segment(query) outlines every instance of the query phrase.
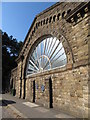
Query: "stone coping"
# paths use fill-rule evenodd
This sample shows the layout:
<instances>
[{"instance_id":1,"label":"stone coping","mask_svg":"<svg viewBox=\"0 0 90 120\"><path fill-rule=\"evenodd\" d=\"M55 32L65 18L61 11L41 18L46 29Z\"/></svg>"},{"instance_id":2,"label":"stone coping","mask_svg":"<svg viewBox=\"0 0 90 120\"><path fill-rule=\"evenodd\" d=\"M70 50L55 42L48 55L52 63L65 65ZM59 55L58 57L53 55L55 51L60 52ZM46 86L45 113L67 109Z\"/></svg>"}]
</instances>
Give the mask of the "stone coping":
<instances>
[{"instance_id":1,"label":"stone coping","mask_svg":"<svg viewBox=\"0 0 90 120\"><path fill-rule=\"evenodd\" d=\"M46 71L48 70L41 72L30 75L26 76L26 80L28 78L39 77L40 76L49 75L55 73L66 71L68 69L72 69L72 64L66 64L68 65L61 67L51 69L53 70L50 70Z\"/></svg>"},{"instance_id":2,"label":"stone coping","mask_svg":"<svg viewBox=\"0 0 90 120\"><path fill-rule=\"evenodd\" d=\"M88 66L89 64L87 60L87 62L84 61L80 62L71 64L67 64L66 66L55 68L51 70L41 72L30 75L26 76L26 79L31 78L38 77L46 75L50 75L49 76L52 74L63 72L65 71L74 69L82 66L84 67L84 66ZM82 62L85 62L85 64L83 65L82 64Z\"/></svg>"}]
</instances>

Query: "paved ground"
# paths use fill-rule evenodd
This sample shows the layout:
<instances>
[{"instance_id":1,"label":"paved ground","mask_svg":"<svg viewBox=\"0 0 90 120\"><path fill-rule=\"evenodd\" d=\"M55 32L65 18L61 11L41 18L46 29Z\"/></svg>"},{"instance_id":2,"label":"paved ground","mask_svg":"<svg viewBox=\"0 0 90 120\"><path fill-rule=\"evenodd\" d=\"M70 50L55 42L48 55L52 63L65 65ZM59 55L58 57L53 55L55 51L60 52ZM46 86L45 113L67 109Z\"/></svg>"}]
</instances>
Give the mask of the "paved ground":
<instances>
[{"instance_id":1,"label":"paved ground","mask_svg":"<svg viewBox=\"0 0 90 120\"><path fill-rule=\"evenodd\" d=\"M3 105L2 114L3 118L75 118L72 116L70 116L59 111L57 111L53 109L51 109L45 108L41 106L27 101L22 99L19 99L10 95L11 94L3 94L2 99L3 97Z\"/></svg>"},{"instance_id":2,"label":"paved ground","mask_svg":"<svg viewBox=\"0 0 90 120\"><path fill-rule=\"evenodd\" d=\"M2 118L14 118L13 114L11 114L11 110L10 112L9 108L5 107L2 107L3 115L2 113Z\"/></svg>"}]
</instances>

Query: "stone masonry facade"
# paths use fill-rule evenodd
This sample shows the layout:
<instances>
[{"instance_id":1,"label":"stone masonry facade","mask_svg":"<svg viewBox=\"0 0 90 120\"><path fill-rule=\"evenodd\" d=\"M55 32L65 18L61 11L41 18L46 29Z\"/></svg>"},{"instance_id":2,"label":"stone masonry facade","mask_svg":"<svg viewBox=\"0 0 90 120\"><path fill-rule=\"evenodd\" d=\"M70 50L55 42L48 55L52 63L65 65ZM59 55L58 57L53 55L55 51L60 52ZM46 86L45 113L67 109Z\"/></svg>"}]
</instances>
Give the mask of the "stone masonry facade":
<instances>
[{"instance_id":1,"label":"stone masonry facade","mask_svg":"<svg viewBox=\"0 0 90 120\"><path fill-rule=\"evenodd\" d=\"M77 117L86 118L90 117L89 115L90 109L90 105L89 100L90 96L89 87L90 83L89 74L90 59L89 58L90 54L89 50L90 42L89 38L90 36L89 32L90 12L89 13L90 2L60 2L62 3L57 3L47 9L36 16L29 30L25 39L23 47L16 61L17 61L18 66L13 71L12 69L11 78L11 82L13 78L13 86L15 87L16 91L16 95L17 97L26 99L31 102L33 102L33 81L35 81L35 103L40 104L44 106L49 108L50 106L50 85L49 81L51 78L52 82L52 103L53 109L57 109L74 116ZM26 70L27 62L29 57L30 51L37 42L41 40L41 38L42 38L48 37L46 36L50 35L59 39L60 41L60 37L62 37L62 41L65 51L67 58L67 65L61 68L58 68L31 75L27 77L26 74ZM44 86L44 90L42 92L41 88L42 84Z\"/></svg>"}]
</instances>

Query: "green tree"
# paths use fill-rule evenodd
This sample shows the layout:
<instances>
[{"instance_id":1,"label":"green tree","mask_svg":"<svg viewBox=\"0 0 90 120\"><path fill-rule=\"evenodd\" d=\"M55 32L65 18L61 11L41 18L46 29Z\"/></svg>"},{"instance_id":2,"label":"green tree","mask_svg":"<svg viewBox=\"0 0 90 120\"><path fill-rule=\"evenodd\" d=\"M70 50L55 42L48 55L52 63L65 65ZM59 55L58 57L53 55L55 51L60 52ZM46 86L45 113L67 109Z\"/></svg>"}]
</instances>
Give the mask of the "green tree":
<instances>
[{"instance_id":1,"label":"green tree","mask_svg":"<svg viewBox=\"0 0 90 120\"><path fill-rule=\"evenodd\" d=\"M23 42L22 41L18 42L16 38L13 38L13 36L7 36L9 35L5 32L2 32L2 89L5 90L9 88L9 86L10 80L9 82L10 78L9 79L11 71L11 70L17 66L17 62L16 64L15 60L18 56L21 48L23 44Z\"/></svg>"}]
</instances>

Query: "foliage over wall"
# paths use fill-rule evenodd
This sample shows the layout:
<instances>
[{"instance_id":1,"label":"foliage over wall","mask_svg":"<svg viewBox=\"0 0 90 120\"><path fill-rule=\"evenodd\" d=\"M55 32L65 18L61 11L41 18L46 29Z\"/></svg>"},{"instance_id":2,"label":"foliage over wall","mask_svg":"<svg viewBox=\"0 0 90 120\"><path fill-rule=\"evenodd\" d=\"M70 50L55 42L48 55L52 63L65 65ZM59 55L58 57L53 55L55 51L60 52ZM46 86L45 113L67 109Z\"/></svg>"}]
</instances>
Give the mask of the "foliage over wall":
<instances>
[{"instance_id":1,"label":"foliage over wall","mask_svg":"<svg viewBox=\"0 0 90 120\"><path fill-rule=\"evenodd\" d=\"M12 34L10 37L6 32L2 32L2 88L4 91L9 89L10 78L9 80L11 70L17 66L17 62L16 64L15 60L18 56L20 51L23 44L23 42L21 41L18 42L16 38L13 38Z\"/></svg>"}]
</instances>

